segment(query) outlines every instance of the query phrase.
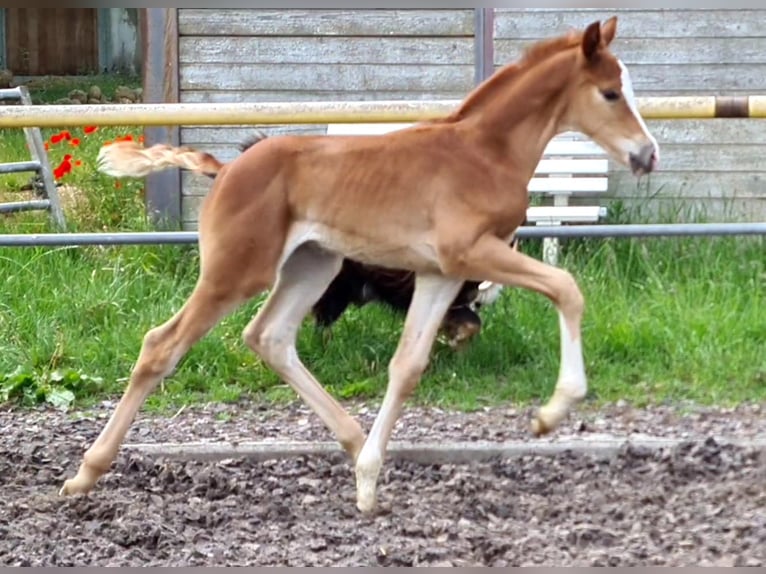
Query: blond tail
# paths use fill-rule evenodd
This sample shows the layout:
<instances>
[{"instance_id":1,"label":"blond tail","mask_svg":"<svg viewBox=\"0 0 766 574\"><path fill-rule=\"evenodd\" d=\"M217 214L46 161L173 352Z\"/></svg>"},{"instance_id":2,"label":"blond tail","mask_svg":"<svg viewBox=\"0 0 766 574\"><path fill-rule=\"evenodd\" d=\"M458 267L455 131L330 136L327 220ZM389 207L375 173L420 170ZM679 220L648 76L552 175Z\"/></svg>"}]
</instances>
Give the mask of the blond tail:
<instances>
[{"instance_id":1,"label":"blond tail","mask_svg":"<svg viewBox=\"0 0 766 574\"><path fill-rule=\"evenodd\" d=\"M215 176L224 165L210 154L185 147L175 147L164 144L159 144L146 148L133 141L119 141L101 148L97 158L97 167L100 172L116 177L141 177L153 172L160 171L173 167L177 167L211 177Z\"/></svg>"}]
</instances>

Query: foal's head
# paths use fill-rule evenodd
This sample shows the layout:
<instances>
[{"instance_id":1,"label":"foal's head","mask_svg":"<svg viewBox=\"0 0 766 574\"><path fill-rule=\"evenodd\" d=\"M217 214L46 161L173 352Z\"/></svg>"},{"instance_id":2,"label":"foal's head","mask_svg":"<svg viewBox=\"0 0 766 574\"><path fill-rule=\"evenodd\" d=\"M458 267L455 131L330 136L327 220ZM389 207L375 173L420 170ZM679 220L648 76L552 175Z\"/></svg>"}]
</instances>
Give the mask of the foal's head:
<instances>
[{"instance_id":1,"label":"foal's head","mask_svg":"<svg viewBox=\"0 0 766 574\"><path fill-rule=\"evenodd\" d=\"M571 129L582 132L602 147L619 162L628 167L637 175L652 172L659 159L659 147L639 113L628 70L622 62L608 50L616 32L617 18L613 17L602 24L594 21L579 38L577 73L570 87L569 100L564 116L564 123Z\"/></svg>"}]
</instances>

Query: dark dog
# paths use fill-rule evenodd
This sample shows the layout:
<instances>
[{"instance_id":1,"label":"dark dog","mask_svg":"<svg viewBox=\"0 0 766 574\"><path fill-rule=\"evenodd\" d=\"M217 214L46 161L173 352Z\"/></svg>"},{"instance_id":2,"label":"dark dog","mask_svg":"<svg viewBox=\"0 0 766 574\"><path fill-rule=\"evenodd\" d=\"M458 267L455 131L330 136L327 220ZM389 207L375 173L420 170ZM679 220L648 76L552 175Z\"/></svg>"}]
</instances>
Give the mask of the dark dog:
<instances>
[{"instance_id":1,"label":"dark dog","mask_svg":"<svg viewBox=\"0 0 766 574\"><path fill-rule=\"evenodd\" d=\"M342 314L349 305L362 306L370 302L378 301L401 313L406 313L413 295L415 274L411 272L368 265L347 258L343 260L342 268L317 303L313 306L312 313L318 326L324 328L331 326ZM481 328L481 319L476 311L482 304L490 301L480 298L480 282L465 282L446 313L441 329L451 347L455 348L477 334Z\"/></svg>"},{"instance_id":2,"label":"dark dog","mask_svg":"<svg viewBox=\"0 0 766 574\"><path fill-rule=\"evenodd\" d=\"M413 296L415 275L410 271L386 268L364 264L344 257L341 270L312 309L312 314L318 327L326 329L336 322L347 308L352 305L359 307L371 302L379 302L400 313L406 313ZM498 296L501 286L489 283L466 281L445 315L441 330L451 348L456 348L470 339L480 331L482 323L477 311L483 305L493 302ZM242 152L268 137L261 132L257 132L238 146ZM514 237L512 246L517 249L517 241ZM207 175L213 179L215 175Z\"/></svg>"}]
</instances>

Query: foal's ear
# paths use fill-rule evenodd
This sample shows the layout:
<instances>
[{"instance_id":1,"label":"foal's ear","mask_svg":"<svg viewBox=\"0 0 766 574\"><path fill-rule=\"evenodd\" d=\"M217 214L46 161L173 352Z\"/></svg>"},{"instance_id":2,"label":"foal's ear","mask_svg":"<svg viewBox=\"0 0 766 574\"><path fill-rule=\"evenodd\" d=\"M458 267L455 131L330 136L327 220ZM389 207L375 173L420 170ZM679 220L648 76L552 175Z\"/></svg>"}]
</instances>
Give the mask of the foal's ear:
<instances>
[{"instance_id":1,"label":"foal's ear","mask_svg":"<svg viewBox=\"0 0 766 574\"><path fill-rule=\"evenodd\" d=\"M601 27L601 36L604 43L607 47L611 43L614 38L616 34L617 24L617 16L611 16Z\"/></svg>"},{"instance_id":2,"label":"foal's ear","mask_svg":"<svg viewBox=\"0 0 766 574\"><path fill-rule=\"evenodd\" d=\"M589 25L585 31L582 40L582 50L587 61L591 61L598 50L601 42L601 25L599 21L596 21Z\"/></svg>"}]
</instances>

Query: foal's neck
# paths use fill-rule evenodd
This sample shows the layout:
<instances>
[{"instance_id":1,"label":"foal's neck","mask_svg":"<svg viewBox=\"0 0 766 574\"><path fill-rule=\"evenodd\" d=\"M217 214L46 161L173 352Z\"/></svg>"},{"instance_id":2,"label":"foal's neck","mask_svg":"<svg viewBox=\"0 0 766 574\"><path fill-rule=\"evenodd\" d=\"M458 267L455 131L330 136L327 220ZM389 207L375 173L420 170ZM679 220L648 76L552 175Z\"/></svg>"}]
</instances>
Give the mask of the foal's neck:
<instances>
[{"instance_id":1,"label":"foal's neck","mask_svg":"<svg viewBox=\"0 0 766 574\"><path fill-rule=\"evenodd\" d=\"M567 49L533 64L511 65L497 73L470 95L455 115L455 119L465 125L488 154L495 156L505 164L520 168L529 167L529 177L531 177L549 141L562 130L562 121L565 108L565 97L575 65L576 53L575 49Z\"/></svg>"}]
</instances>

